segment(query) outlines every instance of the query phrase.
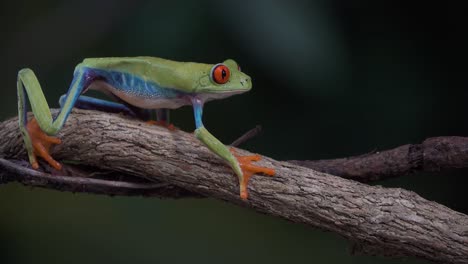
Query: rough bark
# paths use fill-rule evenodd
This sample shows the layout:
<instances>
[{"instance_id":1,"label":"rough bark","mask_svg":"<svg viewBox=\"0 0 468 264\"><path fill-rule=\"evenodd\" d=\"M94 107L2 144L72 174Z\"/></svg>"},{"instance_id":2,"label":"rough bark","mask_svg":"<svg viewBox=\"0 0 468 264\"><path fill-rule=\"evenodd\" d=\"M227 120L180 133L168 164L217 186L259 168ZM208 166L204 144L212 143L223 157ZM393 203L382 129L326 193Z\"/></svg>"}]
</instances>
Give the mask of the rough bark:
<instances>
[{"instance_id":1,"label":"rough bark","mask_svg":"<svg viewBox=\"0 0 468 264\"><path fill-rule=\"evenodd\" d=\"M397 188L385 188L378 186L370 186L324 173L286 162L281 162L265 157L258 164L276 169L276 175L272 177L254 176L251 180L249 201L242 201L239 197L238 182L229 167L194 138L191 134L180 131L170 132L165 129L126 119L119 116L90 111L74 111L66 125L59 135L65 142L54 149L54 156L60 160L72 160L76 163L168 183L188 191L250 207L262 212L338 233L356 244L358 250L371 254L398 256L415 256L441 263L468 263L468 216L452 210L442 205L424 199L412 192ZM24 151L16 120L9 120L0 124L0 151L4 158L17 159L24 158ZM246 151L237 150L241 153L250 154Z\"/></svg>"},{"instance_id":2,"label":"rough bark","mask_svg":"<svg viewBox=\"0 0 468 264\"><path fill-rule=\"evenodd\" d=\"M405 145L389 150L374 152L358 156L344 158L324 160L312 160L308 161L290 160L289 162L317 170L323 172L363 182L369 182L393 177L397 177L417 172L436 172L444 170L464 168L468 168L468 137L435 137L426 139L420 144L411 144Z\"/></svg>"}]
</instances>

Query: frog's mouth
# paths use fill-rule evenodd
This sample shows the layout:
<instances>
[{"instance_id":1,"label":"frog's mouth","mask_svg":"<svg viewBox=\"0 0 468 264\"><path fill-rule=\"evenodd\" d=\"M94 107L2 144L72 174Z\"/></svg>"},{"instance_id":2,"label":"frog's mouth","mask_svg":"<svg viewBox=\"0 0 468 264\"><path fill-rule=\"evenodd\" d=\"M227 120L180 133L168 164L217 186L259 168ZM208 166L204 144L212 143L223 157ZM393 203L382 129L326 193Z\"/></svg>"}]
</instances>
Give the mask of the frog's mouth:
<instances>
[{"instance_id":1,"label":"frog's mouth","mask_svg":"<svg viewBox=\"0 0 468 264\"><path fill-rule=\"evenodd\" d=\"M244 88L240 89L227 90L211 89L206 89L202 91L199 92L201 93L218 94L237 94L246 92L250 90L250 88Z\"/></svg>"},{"instance_id":2,"label":"frog's mouth","mask_svg":"<svg viewBox=\"0 0 468 264\"><path fill-rule=\"evenodd\" d=\"M226 98L231 96L243 93L249 91L249 89L243 89L245 90L226 91L221 91L217 90L212 92L208 91L204 91L204 92L198 95L202 100L206 102L208 101Z\"/></svg>"}]
</instances>

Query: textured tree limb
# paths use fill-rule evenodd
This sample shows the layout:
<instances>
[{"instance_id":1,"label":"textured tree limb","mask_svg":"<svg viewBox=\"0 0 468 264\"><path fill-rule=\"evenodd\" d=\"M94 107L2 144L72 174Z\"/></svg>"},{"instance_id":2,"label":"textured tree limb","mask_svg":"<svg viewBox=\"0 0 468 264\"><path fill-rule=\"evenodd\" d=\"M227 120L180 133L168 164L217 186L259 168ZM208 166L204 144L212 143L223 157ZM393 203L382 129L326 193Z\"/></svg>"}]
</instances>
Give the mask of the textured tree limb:
<instances>
[{"instance_id":1,"label":"textured tree limb","mask_svg":"<svg viewBox=\"0 0 468 264\"><path fill-rule=\"evenodd\" d=\"M287 160L289 162L319 171L337 176L362 182L371 182L410 174L418 172L439 172L445 170L468 168L468 137L436 137L425 139L421 144L409 144L388 150L380 151L375 151L361 155L335 159L313 160ZM258 135L261 131L261 126L256 126L234 141L231 145L236 147L248 140Z\"/></svg>"},{"instance_id":2,"label":"textured tree limb","mask_svg":"<svg viewBox=\"0 0 468 264\"><path fill-rule=\"evenodd\" d=\"M134 177L120 175L120 181L99 179L91 178L96 176L103 175L112 174L112 171L101 171L97 168L92 168L92 172L74 165L62 164L62 171L57 171L46 163L42 162L42 168L46 173L30 169L28 161L22 160L8 160L0 158L0 166L3 170L0 171L0 184L15 181L30 186L56 189L62 191L80 192L98 194L111 195L140 196L166 198L172 198L203 197L199 195L166 183L140 182L135 182ZM256 127L248 131L229 145L237 147L260 133L262 129L258 124Z\"/></svg>"},{"instance_id":3,"label":"textured tree limb","mask_svg":"<svg viewBox=\"0 0 468 264\"><path fill-rule=\"evenodd\" d=\"M239 198L238 182L229 167L195 139L192 135L181 131L171 132L161 128L113 115L91 111L74 111L66 125L59 135L65 143L55 148L54 155L58 160L71 160L84 165L126 174L135 175L151 181L166 183L191 192L224 200L244 206L250 207L262 212L338 233L355 243L359 251L374 254L397 256L416 256L437 262L450 263L468 263L468 216L452 210L442 205L424 199L412 192L396 188L387 188L367 185L315 171L311 169L265 157L259 163L264 166L275 168L277 174L273 177L254 176L249 188L250 197L246 203ZM9 120L0 124L0 151L5 159L21 159L25 157L16 120ZM237 150L241 153L249 154L245 151Z\"/></svg>"},{"instance_id":4,"label":"textured tree limb","mask_svg":"<svg viewBox=\"0 0 468 264\"><path fill-rule=\"evenodd\" d=\"M364 155L336 159L303 161L295 160L290 160L289 162L327 173L363 182L368 182L406 175L416 172L437 172L443 170L463 168L468 168L468 137L435 137L426 139L420 144L411 144L405 145L389 150L369 153Z\"/></svg>"}]
</instances>

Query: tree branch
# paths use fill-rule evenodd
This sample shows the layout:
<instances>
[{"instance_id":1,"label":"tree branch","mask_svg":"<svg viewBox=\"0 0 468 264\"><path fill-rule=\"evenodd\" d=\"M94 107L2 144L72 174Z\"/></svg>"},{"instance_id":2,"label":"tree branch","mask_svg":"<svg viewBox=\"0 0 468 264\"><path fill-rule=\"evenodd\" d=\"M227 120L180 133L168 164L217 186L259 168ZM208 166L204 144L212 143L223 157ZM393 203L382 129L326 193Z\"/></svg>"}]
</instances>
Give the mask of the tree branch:
<instances>
[{"instance_id":1,"label":"tree branch","mask_svg":"<svg viewBox=\"0 0 468 264\"><path fill-rule=\"evenodd\" d=\"M412 192L396 188L387 188L367 185L315 171L311 169L265 157L258 164L276 169L276 175L272 177L255 176L251 180L249 190L250 196L248 201L242 201L239 197L239 189L237 180L228 166L199 142L191 134L180 131L172 132L162 128L123 118L121 116L91 111L75 110L59 135L65 142L54 149L54 155L59 160L69 160L79 164L136 176L160 183L166 183L191 192L224 200L296 222L303 223L337 233L355 243L357 249L365 253L396 256L415 256L438 262L451 263L468 263L468 216L452 210L442 205L424 199ZM24 159L25 155L17 125L17 120L13 119L0 123L0 151L5 159ZM19 176L16 174L10 173L9 180ZM237 150L242 154L250 154L246 151ZM61 189L60 185L53 188Z\"/></svg>"},{"instance_id":2,"label":"tree branch","mask_svg":"<svg viewBox=\"0 0 468 264\"><path fill-rule=\"evenodd\" d=\"M416 172L436 172L444 170L464 168L468 168L468 138L464 137L436 137L426 139L420 144L410 144L401 146L390 150L369 153L363 155L344 158L324 160L311 160L307 161L291 160L289 162L323 172L363 182L368 182L406 175Z\"/></svg>"}]
</instances>

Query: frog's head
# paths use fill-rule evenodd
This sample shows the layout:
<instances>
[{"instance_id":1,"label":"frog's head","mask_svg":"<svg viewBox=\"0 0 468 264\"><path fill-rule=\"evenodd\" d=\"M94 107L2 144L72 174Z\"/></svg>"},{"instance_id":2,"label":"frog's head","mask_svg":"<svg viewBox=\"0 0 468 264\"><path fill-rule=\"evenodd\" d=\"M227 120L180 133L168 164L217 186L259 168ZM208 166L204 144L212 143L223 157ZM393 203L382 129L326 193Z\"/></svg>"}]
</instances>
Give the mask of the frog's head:
<instances>
[{"instance_id":1,"label":"frog's head","mask_svg":"<svg viewBox=\"0 0 468 264\"><path fill-rule=\"evenodd\" d=\"M206 69L199 80L196 90L197 93L204 94L211 99L215 99L222 98L249 91L252 87L251 78L241 71L240 67L233 59L228 59L223 62L213 65L206 65Z\"/></svg>"}]
</instances>

